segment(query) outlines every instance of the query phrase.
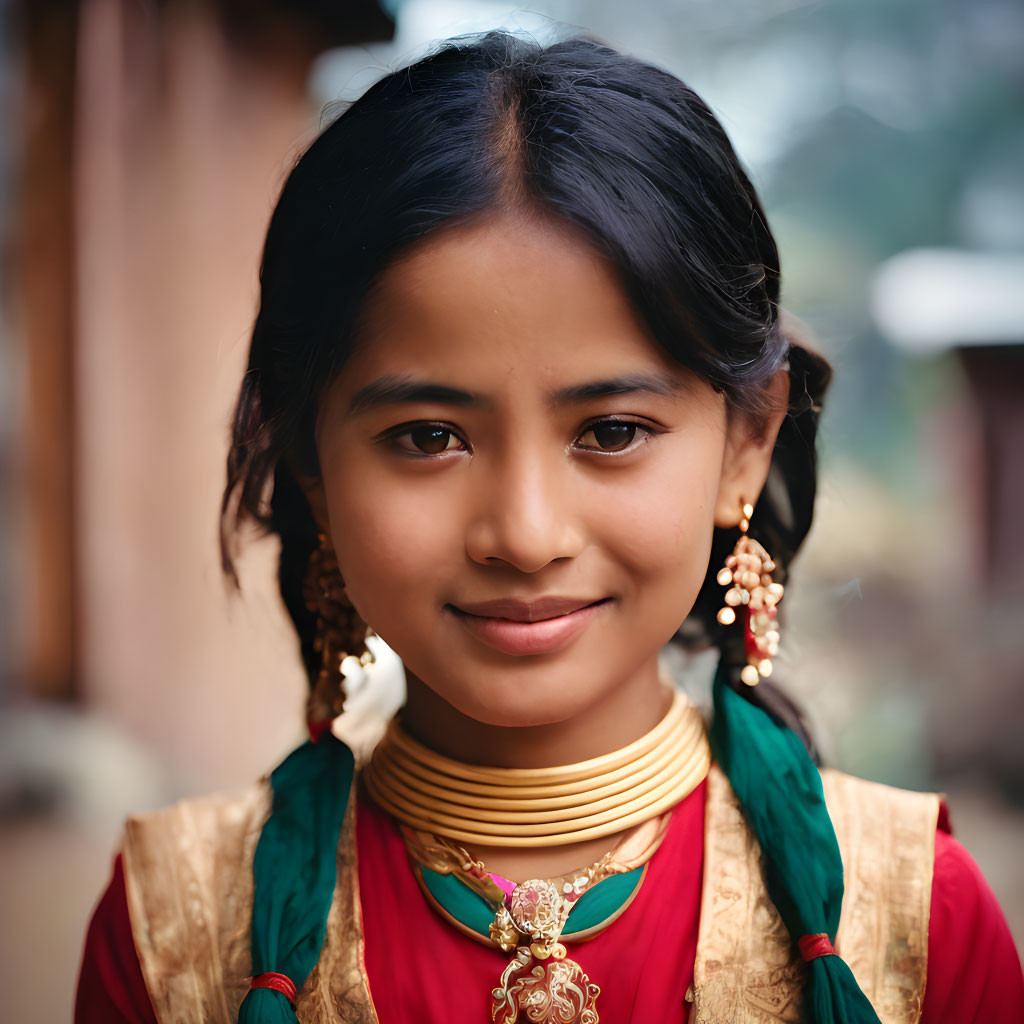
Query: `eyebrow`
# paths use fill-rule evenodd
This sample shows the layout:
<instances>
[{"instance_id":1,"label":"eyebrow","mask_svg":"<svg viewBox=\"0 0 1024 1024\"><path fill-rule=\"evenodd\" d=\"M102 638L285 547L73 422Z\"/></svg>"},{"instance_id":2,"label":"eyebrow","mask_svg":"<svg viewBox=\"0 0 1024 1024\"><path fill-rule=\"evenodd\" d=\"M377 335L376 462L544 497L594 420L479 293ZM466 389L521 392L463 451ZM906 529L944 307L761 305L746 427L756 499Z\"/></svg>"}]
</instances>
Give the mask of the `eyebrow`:
<instances>
[{"instance_id":1,"label":"eyebrow","mask_svg":"<svg viewBox=\"0 0 1024 1024\"><path fill-rule=\"evenodd\" d=\"M349 408L349 415L355 415L375 407L391 404L414 403L434 403L467 407L473 407L485 404L480 397L464 390L434 382L388 374L359 389L352 397Z\"/></svg>"},{"instance_id":2,"label":"eyebrow","mask_svg":"<svg viewBox=\"0 0 1024 1024\"><path fill-rule=\"evenodd\" d=\"M436 403L468 408L478 408L491 404L485 397L464 390L435 382L397 375L387 374L359 389L352 397L349 408L349 415L357 415L369 409L390 404L417 403ZM667 397L676 396L683 388L683 384L669 373L641 373L615 377L568 386L554 391L548 398L555 405L583 403L597 398L633 394L645 394Z\"/></svg>"},{"instance_id":3,"label":"eyebrow","mask_svg":"<svg viewBox=\"0 0 1024 1024\"><path fill-rule=\"evenodd\" d=\"M551 398L555 404L575 404L598 398L620 395L635 394L647 394L665 397L673 397L684 387L680 381L668 373L642 373L615 377L571 386L555 391Z\"/></svg>"}]
</instances>

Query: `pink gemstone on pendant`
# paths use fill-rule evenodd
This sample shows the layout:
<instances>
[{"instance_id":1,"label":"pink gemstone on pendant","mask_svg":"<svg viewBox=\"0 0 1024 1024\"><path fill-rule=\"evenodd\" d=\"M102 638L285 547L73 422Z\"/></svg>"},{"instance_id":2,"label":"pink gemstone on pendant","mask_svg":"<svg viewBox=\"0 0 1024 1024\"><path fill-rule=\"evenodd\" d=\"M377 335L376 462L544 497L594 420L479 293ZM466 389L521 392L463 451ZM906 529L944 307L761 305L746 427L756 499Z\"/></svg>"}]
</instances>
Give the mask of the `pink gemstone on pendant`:
<instances>
[{"instance_id":1,"label":"pink gemstone on pendant","mask_svg":"<svg viewBox=\"0 0 1024 1024\"><path fill-rule=\"evenodd\" d=\"M516 925L524 932L533 935L550 935L554 938L560 930L563 902L563 897L557 887L545 880L528 880L515 887L509 902L509 910Z\"/></svg>"}]
</instances>

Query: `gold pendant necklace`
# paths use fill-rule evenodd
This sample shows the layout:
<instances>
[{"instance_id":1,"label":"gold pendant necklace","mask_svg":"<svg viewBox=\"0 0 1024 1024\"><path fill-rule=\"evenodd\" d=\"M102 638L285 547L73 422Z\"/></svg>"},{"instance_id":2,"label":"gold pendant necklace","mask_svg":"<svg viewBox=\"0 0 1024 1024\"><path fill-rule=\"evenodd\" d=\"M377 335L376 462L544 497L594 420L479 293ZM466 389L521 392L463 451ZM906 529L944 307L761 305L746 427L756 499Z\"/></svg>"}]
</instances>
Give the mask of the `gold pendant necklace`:
<instances>
[{"instance_id":1,"label":"gold pendant necklace","mask_svg":"<svg viewBox=\"0 0 1024 1024\"><path fill-rule=\"evenodd\" d=\"M514 1024L521 1020L530 1024L598 1024L597 999L601 991L578 963L569 957L562 938L572 908L585 893L609 877L645 869L666 834L672 812L666 812L636 828L596 863L553 879L531 879L515 885L492 873L462 847L443 837L402 826L401 832L422 891L436 911L465 933L482 942L487 940L456 916L428 886L423 871L454 876L488 903L495 916L489 928L489 941L513 956L491 993L491 1017L494 1024ZM597 925L589 925L569 938L586 938L610 924L625 910L642 883L643 873L630 894L615 911Z\"/></svg>"},{"instance_id":2,"label":"gold pendant necklace","mask_svg":"<svg viewBox=\"0 0 1024 1024\"><path fill-rule=\"evenodd\" d=\"M645 865L663 837L671 808L692 792L708 774L710 751L700 711L676 693L667 713L649 733L622 749L579 763L539 769L511 769L461 763L422 746L393 721L362 775L368 794L398 821L421 888L435 908L464 931L487 942L448 911L428 889L421 869L456 876L486 900L495 916L489 928L490 941L513 956L490 995L492 1024L598 1024L597 1000L601 990L569 955L561 938L571 909L584 892L604 878ZM487 847L536 848L573 844L631 831L627 838L591 867L558 879L530 879L516 885L491 874L458 843Z\"/></svg>"},{"instance_id":3,"label":"gold pendant necklace","mask_svg":"<svg viewBox=\"0 0 1024 1024\"><path fill-rule=\"evenodd\" d=\"M548 880L530 880L517 885L506 908L503 904L497 918L507 917L506 937L514 933L532 942L516 947L514 957L501 976L500 985L492 990L491 1018L495 1024L516 1024L521 1013L533 1024L598 1024L599 1018L596 1007L600 989L574 960L568 958L566 948L559 939L573 904ZM491 931L502 931L503 922Z\"/></svg>"}]
</instances>

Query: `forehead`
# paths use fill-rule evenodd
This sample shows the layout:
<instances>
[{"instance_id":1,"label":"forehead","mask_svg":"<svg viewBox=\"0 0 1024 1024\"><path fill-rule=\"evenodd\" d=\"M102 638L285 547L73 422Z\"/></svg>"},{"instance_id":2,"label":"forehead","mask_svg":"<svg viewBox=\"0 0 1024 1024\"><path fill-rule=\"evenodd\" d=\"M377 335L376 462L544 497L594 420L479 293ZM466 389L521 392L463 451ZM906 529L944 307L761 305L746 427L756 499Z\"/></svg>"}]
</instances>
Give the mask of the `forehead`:
<instances>
[{"instance_id":1,"label":"forehead","mask_svg":"<svg viewBox=\"0 0 1024 1024\"><path fill-rule=\"evenodd\" d=\"M658 347L633 308L612 264L579 231L559 222L507 215L445 230L421 242L386 270L368 303L361 321L360 344L338 382L355 388L380 375L454 375L466 386L491 388L514 383L550 388L572 383L571 379L655 370L686 378L691 375Z\"/></svg>"}]
</instances>

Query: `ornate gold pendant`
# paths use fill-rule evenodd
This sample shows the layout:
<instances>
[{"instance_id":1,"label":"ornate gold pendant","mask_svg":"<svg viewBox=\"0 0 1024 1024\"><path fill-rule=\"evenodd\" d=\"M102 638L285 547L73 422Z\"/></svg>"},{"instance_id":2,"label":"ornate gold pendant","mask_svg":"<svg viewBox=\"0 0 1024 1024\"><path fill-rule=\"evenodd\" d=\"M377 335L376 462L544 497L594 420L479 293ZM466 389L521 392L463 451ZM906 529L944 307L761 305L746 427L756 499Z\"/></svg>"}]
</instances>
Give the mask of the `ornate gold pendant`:
<instances>
[{"instance_id":1,"label":"ornate gold pendant","mask_svg":"<svg viewBox=\"0 0 1024 1024\"><path fill-rule=\"evenodd\" d=\"M579 964L566 957L566 948L557 942L551 948L541 947L535 951L548 955L537 957L533 947L518 947L515 957L502 974L500 986L492 991L492 1021L496 1024L516 1024L521 1014L532 1024L598 1024L599 1017L595 1006L600 988L591 982Z\"/></svg>"},{"instance_id":2,"label":"ornate gold pendant","mask_svg":"<svg viewBox=\"0 0 1024 1024\"><path fill-rule=\"evenodd\" d=\"M492 939L509 952L514 946L513 935L531 936L534 942L516 947L515 955L502 974L499 987L492 990L492 1021L496 1024L516 1024L521 1012L531 1024L599 1024L596 1001L600 991L576 962L567 958L566 947L557 940L566 922L571 903L550 881L535 879L519 884L510 897L508 909L499 911L492 929Z\"/></svg>"}]
</instances>

